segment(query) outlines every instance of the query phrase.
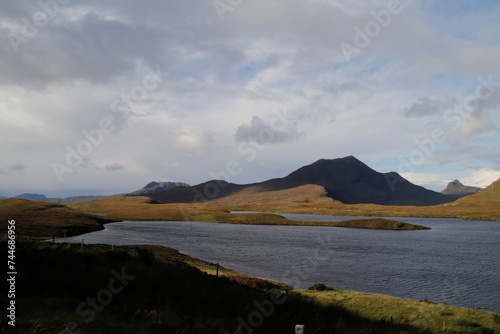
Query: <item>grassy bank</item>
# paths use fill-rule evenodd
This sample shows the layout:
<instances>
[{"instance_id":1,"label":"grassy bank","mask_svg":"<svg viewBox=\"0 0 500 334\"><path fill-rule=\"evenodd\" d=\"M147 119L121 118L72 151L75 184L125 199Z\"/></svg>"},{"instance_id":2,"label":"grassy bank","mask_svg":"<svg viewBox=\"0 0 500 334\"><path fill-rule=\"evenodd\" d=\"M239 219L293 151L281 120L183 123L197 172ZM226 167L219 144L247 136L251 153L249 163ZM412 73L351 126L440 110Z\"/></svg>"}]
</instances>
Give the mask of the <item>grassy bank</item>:
<instances>
[{"instance_id":1,"label":"grassy bank","mask_svg":"<svg viewBox=\"0 0 500 334\"><path fill-rule=\"evenodd\" d=\"M340 290L328 291L314 291L306 290L301 293L312 298L324 305L337 305L371 319L382 319L389 320L395 323L413 325L419 327L425 327L436 333L500 333L500 314L450 306L445 304L439 304L428 301L417 301L382 295Z\"/></svg>"},{"instance_id":2,"label":"grassy bank","mask_svg":"<svg viewBox=\"0 0 500 334\"><path fill-rule=\"evenodd\" d=\"M322 333L421 333L420 329L413 326L396 324L389 321L369 319L338 306L319 303L282 285L263 280L234 276L228 273L221 277L209 275L183 261L174 253L172 258L167 252L156 252L139 247L109 249L96 247L80 249L78 245L38 243L18 243L17 254L18 262L16 288L16 326L14 331L2 318L0 331L5 332L46 334L51 333L204 333L268 333L292 333L295 324L304 323L311 332ZM7 296L2 295L3 305ZM5 242L0 247L5 250Z\"/></svg>"},{"instance_id":3,"label":"grassy bank","mask_svg":"<svg viewBox=\"0 0 500 334\"><path fill-rule=\"evenodd\" d=\"M221 267L218 277L207 273L216 273L214 264L188 257L175 250L158 246L133 246L112 248L105 245L86 246L82 250L79 245L20 242L17 249L18 271L16 286L16 326L15 331L1 319L0 331L31 334L66 333L233 333L292 333L295 324L305 324L309 333L443 333L441 320L445 319L445 333L492 333L499 330L498 314L401 299L385 296L344 291L296 291L284 284L246 276ZM1 248L5 250L5 242L1 242Z\"/></svg>"}]
</instances>

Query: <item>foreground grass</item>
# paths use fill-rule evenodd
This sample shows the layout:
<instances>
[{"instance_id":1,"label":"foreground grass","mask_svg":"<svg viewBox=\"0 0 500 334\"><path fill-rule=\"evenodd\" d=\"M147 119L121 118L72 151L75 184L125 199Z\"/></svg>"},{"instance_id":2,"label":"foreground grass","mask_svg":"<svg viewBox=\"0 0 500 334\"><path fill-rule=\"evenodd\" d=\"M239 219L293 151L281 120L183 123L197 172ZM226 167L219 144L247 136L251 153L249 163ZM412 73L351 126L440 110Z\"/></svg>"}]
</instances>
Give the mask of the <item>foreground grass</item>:
<instances>
[{"instance_id":1,"label":"foreground grass","mask_svg":"<svg viewBox=\"0 0 500 334\"><path fill-rule=\"evenodd\" d=\"M10 332L32 334L65 333L250 333L292 333L295 324L303 322L310 333L443 333L443 321L445 333L493 333L500 330L500 315L493 313L402 299L379 295L345 291L296 291L284 284L242 275L221 267L218 276L206 274L214 271L214 265L182 254L176 250L158 246L134 246L116 247L113 252L108 245L92 245L80 250L80 245L20 242L18 246L18 273L16 285L17 322L14 329L0 319L0 332ZM114 280L113 270L128 277L126 281ZM277 295L281 303L274 303ZM5 241L0 246L5 249Z\"/></svg>"},{"instance_id":2,"label":"foreground grass","mask_svg":"<svg viewBox=\"0 0 500 334\"><path fill-rule=\"evenodd\" d=\"M427 301L417 301L381 295L339 290L329 291L318 291L302 290L302 294L310 297L324 305L337 305L349 310L356 312L360 315L372 319L381 319L390 320L395 323L412 325L426 328L435 333L500 333L500 314L450 306L443 304L438 304Z\"/></svg>"},{"instance_id":3,"label":"foreground grass","mask_svg":"<svg viewBox=\"0 0 500 334\"><path fill-rule=\"evenodd\" d=\"M4 319L0 320L0 332L39 334L54 333L235 333L291 333L296 323L304 323L310 332L321 333L421 333L427 330L408 325L401 325L385 320L375 320L364 317L333 304L325 304L291 290L287 286L253 278L229 275L218 277L207 274L181 260L182 256L171 250L164 251L158 248L127 247L111 249L94 246L80 250L79 245L19 242L17 250L18 268L16 287L16 327L12 328L6 324ZM6 295L1 295L2 304L7 302ZM0 246L5 250L5 241Z\"/></svg>"}]
</instances>

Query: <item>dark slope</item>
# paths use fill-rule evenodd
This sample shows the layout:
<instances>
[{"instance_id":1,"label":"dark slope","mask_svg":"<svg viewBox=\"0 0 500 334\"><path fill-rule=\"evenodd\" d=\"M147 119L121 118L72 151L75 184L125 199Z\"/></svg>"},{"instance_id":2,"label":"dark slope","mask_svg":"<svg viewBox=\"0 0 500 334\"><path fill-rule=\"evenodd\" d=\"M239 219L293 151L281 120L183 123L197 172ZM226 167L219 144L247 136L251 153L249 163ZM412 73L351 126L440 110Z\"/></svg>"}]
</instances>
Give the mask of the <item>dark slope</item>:
<instances>
[{"instance_id":1,"label":"dark slope","mask_svg":"<svg viewBox=\"0 0 500 334\"><path fill-rule=\"evenodd\" d=\"M283 178L270 180L263 183L267 187L284 188L301 184L316 184L324 187L330 197L347 204L370 203L386 205L435 205L453 201L444 195L413 184L394 172L386 173L380 173L372 169L351 155L345 158L331 159L321 159L310 165L302 167Z\"/></svg>"},{"instance_id":2,"label":"dark slope","mask_svg":"<svg viewBox=\"0 0 500 334\"><path fill-rule=\"evenodd\" d=\"M163 203L192 203L205 202L227 196L245 188L245 185L238 185L219 180L213 180L193 186L177 186L167 190L143 195L149 197Z\"/></svg>"},{"instance_id":3,"label":"dark slope","mask_svg":"<svg viewBox=\"0 0 500 334\"><path fill-rule=\"evenodd\" d=\"M185 183L181 182L170 182L172 181L160 182L152 181L142 188L140 189L127 194L126 196L144 196L151 193L154 193L170 189L175 187L182 186L189 187L189 185Z\"/></svg>"},{"instance_id":4,"label":"dark slope","mask_svg":"<svg viewBox=\"0 0 500 334\"><path fill-rule=\"evenodd\" d=\"M200 202L217 199L234 194L244 189L257 186L264 191L272 191L289 189L308 184L314 184L324 187L329 197L347 204L370 203L386 205L435 205L449 202L453 199L441 194L413 184L396 173L380 173L372 169L354 157L350 156L345 158L331 159L321 159L310 165L302 167L285 177L273 179L259 183L247 185L237 185L221 181L211 181L192 187L179 187L147 196L164 203L171 203L176 202L183 203Z\"/></svg>"}]
</instances>

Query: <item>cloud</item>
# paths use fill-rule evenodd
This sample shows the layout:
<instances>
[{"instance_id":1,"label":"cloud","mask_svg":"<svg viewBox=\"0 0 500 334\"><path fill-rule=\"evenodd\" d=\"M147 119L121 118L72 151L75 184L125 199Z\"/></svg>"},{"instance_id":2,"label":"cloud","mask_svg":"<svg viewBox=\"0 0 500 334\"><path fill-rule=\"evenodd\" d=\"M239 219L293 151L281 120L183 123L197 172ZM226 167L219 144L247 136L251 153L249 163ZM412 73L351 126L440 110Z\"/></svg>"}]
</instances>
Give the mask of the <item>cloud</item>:
<instances>
[{"instance_id":1,"label":"cloud","mask_svg":"<svg viewBox=\"0 0 500 334\"><path fill-rule=\"evenodd\" d=\"M450 104L440 99L432 99L428 97L420 97L417 101L412 103L410 107L406 108L404 113L406 117L411 118L419 117L434 116L438 115L443 112L446 107Z\"/></svg>"},{"instance_id":2,"label":"cloud","mask_svg":"<svg viewBox=\"0 0 500 334\"><path fill-rule=\"evenodd\" d=\"M105 170L108 171L117 171L122 169L125 167L121 164L117 163L112 163L114 164L109 164L105 166Z\"/></svg>"},{"instance_id":3,"label":"cloud","mask_svg":"<svg viewBox=\"0 0 500 334\"><path fill-rule=\"evenodd\" d=\"M492 183L500 178L500 170L494 170L486 168L481 168L474 171L468 176L463 178L463 183L467 185L479 187L484 188L488 186Z\"/></svg>"},{"instance_id":4,"label":"cloud","mask_svg":"<svg viewBox=\"0 0 500 334\"><path fill-rule=\"evenodd\" d=\"M463 136L468 137L475 135L499 131L499 126L498 117L495 118L493 115L497 114L500 109L500 82L494 82L491 85L480 87L479 94L475 94L476 97L468 102L468 106L473 109L469 114L468 117L465 117L460 128L460 131Z\"/></svg>"},{"instance_id":5,"label":"cloud","mask_svg":"<svg viewBox=\"0 0 500 334\"><path fill-rule=\"evenodd\" d=\"M253 116L250 122L240 125L237 129L235 135L235 140L238 142L243 142L254 141L260 144L272 144L296 141L300 135L296 125L274 118L273 121L266 121L259 116Z\"/></svg>"},{"instance_id":6,"label":"cloud","mask_svg":"<svg viewBox=\"0 0 500 334\"><path fill-rule=\"evenodd\" d=\"M15 163L17 164L13 164L9 166L8 165L8 169L12 171L21 171L25 169L27 167L24 164L20 163Z\"/></svg>"}]
</instances>

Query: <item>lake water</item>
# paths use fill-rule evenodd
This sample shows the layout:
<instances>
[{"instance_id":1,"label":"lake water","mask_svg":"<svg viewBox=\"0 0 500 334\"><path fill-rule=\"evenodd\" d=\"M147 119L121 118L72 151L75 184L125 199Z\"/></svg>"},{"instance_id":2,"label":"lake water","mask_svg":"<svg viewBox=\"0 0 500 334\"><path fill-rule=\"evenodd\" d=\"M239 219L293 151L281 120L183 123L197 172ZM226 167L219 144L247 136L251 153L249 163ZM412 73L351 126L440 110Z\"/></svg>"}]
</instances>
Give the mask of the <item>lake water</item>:
<instances>
[{"instance_id":1,"label":"lake water","mask_svg":"<svg viewBox=\"0 0 500 334\"><path fill-rule=\"evenodd\" d=\"M237 225L197 222L125 222L106 224L105 230L65 239L69 242L102 243L118 245L143 244L162 245L178 249L183 253L202 259L251 275L282 281L298 288L306 288L317 282L339 289L376 293L420 300L426 299L436 302L447 302L452 305L467 307L480 307L489 311L500 312L500 222L468 221L453 219L405 218L399 217L394 219L410 223L430 226L432 230L401 231L302 226L267 226ZM343 220L357 217L282 214L289 219L314 220Z\"/></svg>"}]
</instances>

